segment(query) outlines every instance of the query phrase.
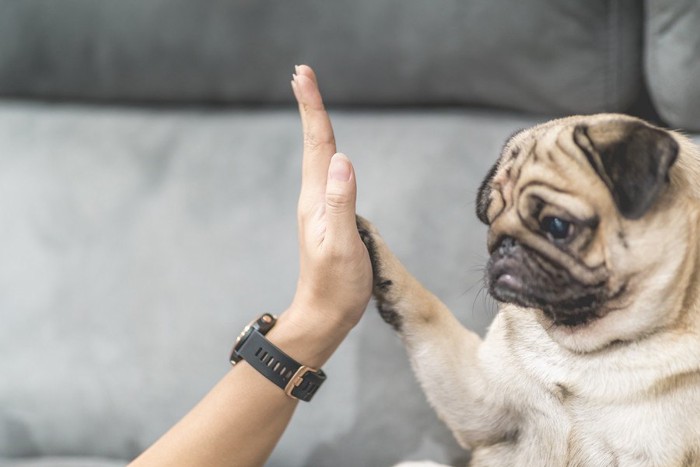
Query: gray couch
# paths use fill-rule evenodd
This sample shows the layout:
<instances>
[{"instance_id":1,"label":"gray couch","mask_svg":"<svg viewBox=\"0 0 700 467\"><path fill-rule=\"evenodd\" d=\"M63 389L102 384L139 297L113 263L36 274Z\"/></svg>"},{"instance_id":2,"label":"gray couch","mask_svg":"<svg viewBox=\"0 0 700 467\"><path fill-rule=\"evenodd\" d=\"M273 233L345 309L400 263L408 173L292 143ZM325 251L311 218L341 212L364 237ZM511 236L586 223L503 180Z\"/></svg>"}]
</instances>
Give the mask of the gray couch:
<instances>
[{"instance_id":1,"label":"gray couch","mask_svg":"<svg viewBox=\"0 0 700 467\"><path fill-rule=\"evenodd\" d=\"M483 334L497 309L483 288L481 269L485 262L484 230L473 213L476 188L507 136L516 130L562 114L618 111L633 113L691 132L700 130L700 6L691 0L602 0L454 1L356 0L352 2L244 0L0 0L0 466L119 466L127 463L173 424L228 370L227 355L240 328L261 312L282 312L292 298L297 270L295 208L300 166L300 130L288 83L295 63L306 62L316 69L333 120L339 148L354 160L359 184L358 211L374 221L405 264L449 305L463 323ZM365 317L325 368L330 378L311 404L301 406L268 466L380 466L422 457L458 465L468 458L430 409L411 373L400 342L370 307Z\"/></svg>"}]
</instances>

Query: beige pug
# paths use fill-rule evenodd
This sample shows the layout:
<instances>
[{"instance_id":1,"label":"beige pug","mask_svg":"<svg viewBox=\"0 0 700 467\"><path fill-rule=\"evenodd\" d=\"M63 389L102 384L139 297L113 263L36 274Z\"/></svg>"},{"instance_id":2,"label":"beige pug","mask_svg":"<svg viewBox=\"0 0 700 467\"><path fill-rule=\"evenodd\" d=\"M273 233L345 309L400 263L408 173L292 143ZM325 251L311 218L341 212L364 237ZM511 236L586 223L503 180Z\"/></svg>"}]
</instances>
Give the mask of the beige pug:
<instances>
[{"instance_id":1,"label":"beige pug","mask_svg":"<svg viewBox=\"0 0 700 467\"><path fill-rule=\"evenodd\" d=\"M558 119L515 134L506 144L500 157L483 182L477 201L477 216L489 226L487 245L490 255L486 275L489 290L500 308L484 340L461 325L448 309L405 270L370 223L358 217L358 228L369 250L374 270L374 293L381 316L400 333L417 377L431 404L464 448L472 449L472 466L700 466L700 151L686 137L625 115L603 114Z\"/></svg>"}]
</instances>

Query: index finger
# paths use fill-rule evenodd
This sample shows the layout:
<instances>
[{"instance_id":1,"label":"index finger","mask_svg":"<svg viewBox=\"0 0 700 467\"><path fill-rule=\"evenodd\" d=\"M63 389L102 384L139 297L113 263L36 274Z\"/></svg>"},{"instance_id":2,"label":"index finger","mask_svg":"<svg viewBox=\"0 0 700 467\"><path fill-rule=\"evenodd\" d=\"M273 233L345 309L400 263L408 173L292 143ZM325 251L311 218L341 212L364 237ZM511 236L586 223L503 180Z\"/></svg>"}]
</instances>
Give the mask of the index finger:
<instances>
[{"instance_id":1,"label":"index finger","mask_svg":"<svg viewBox=\"0 0 700 467\"><path fill-rule=\"evenodd\" d=\"M325 109L314 72L311 68L305 65L296 67L296 73L292 82L292 87L299 106L299 110L302 122L303 134L303 142L302 183L301 198L318 197L322 200L325 193L327 176L331 158L336 151L335 139L330 119Z\"/></svg>"}]
</instances>

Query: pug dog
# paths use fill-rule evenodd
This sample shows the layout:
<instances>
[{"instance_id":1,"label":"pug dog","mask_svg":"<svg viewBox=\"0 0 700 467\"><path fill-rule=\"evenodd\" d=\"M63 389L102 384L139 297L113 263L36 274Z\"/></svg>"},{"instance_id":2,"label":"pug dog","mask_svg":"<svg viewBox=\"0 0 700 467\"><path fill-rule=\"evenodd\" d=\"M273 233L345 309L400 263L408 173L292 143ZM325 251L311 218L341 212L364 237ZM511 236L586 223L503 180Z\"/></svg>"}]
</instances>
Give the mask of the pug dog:
<instances>
[{"instance_id":1,"label":"pug dog","mask_svg":"<svg viewBox=\"0 0 700 467\"><path fill-rule=\"evenodd\" d=\"M487 248L490 254L485 278L490 292L500 308L484 339L462 326L449 310L402 266L370 223L358 217L358 228L370 254L374 270L374 295L380 315L398 332L407 350L415 374L433 408L465 449L471 450L471 466L700 466L700 151L688 138L629 116L613 114L559 118L512 135L480 187L476 204L478 218L488 226Z\"/></svg>"}]
</instances>

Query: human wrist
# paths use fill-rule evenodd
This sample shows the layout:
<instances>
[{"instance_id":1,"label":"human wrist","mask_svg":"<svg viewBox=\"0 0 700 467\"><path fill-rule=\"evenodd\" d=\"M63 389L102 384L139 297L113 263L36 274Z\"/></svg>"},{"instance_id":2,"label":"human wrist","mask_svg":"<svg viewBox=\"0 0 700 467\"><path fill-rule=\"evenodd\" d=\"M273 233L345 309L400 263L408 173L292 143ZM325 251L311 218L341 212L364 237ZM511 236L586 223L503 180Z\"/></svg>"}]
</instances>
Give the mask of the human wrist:
<instances>
[{"instance_id":1,"label":"human wrist","mask_svg":"<svg viewBox=\"0 0 700 467\"><path fill-rule=\"evenodd\" d=\"M301 364L315 368L323 366L353 327L329 318L308 305L294 304L279 316L276 324L266 337L273 343Z\"/></svg>"}]
</instances>

